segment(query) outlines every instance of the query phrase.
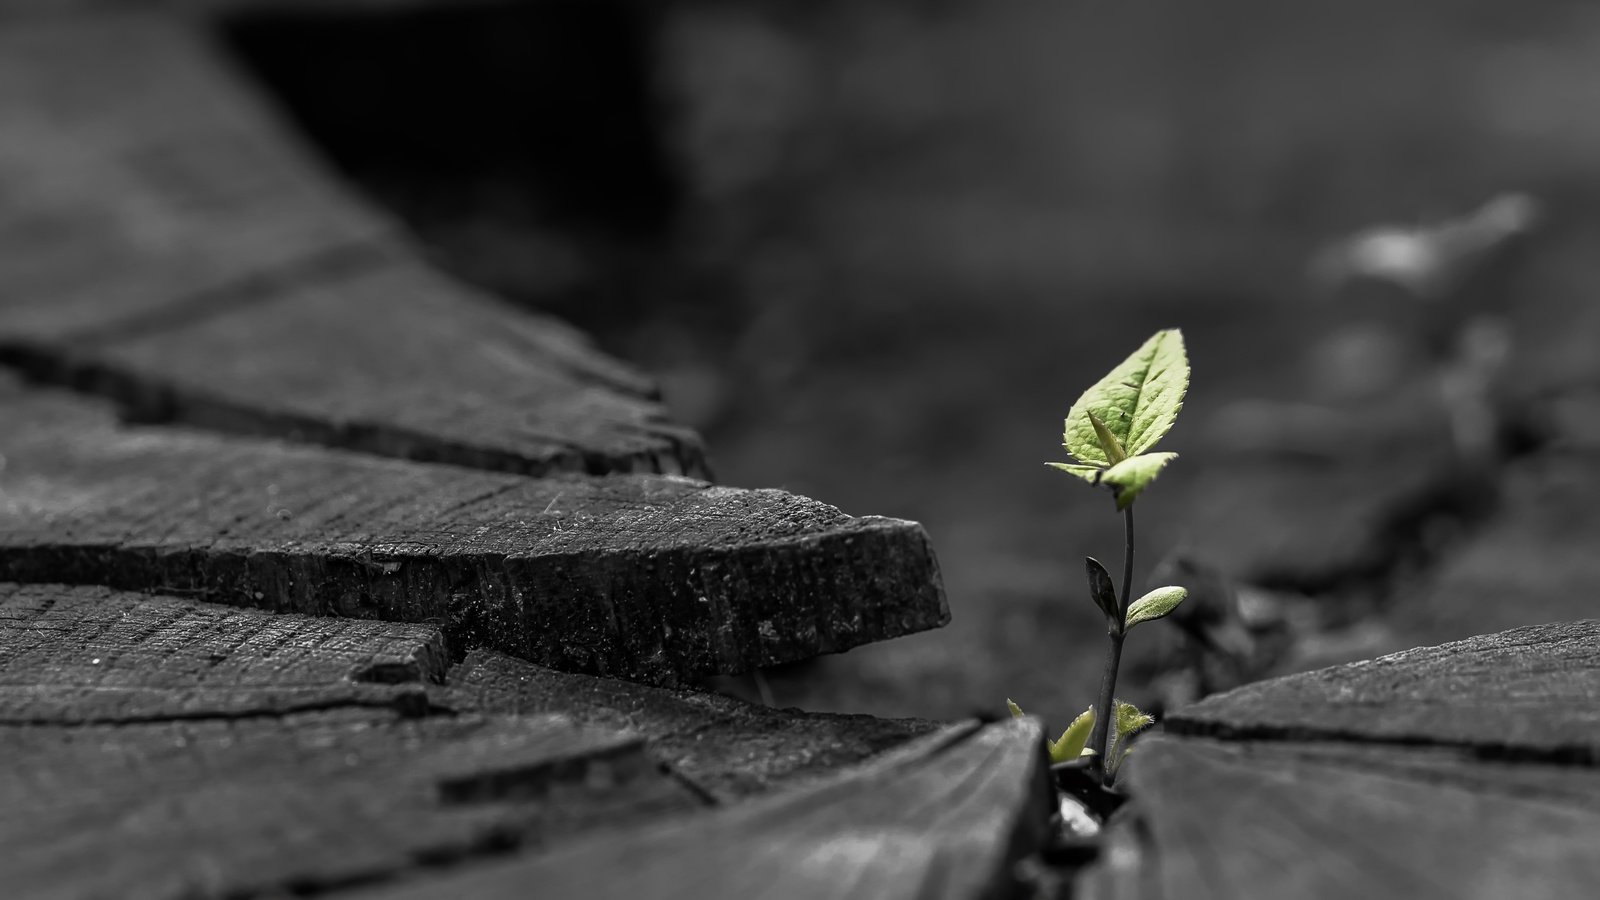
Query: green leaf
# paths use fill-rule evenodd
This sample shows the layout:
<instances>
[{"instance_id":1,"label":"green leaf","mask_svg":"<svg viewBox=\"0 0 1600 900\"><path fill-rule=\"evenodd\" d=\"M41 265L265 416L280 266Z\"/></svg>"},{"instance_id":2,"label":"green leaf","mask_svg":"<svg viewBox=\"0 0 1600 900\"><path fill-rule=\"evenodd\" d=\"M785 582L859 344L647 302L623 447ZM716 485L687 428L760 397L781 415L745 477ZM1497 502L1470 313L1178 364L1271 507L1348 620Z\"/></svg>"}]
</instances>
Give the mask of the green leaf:
<instances>
[{"instance_id":1,"label":"green leaf","mask_svg":"<svg viewBox=\"0 0 1600 900\"><path fill-rule=\"evenodd\" d=\"M1126 456L1131 458L1149 450L1173 427L1189 383L1189 367L1181 333L1174 328L1157 332L1116 368L1082 394L1070 410L1065 423L1064 444L1067 450L1082 463L1107 467L1118 463L1101 443L1090 412L1116 437Z\"/></svg>"},{"instance_id":2,"label":"green leaf","mask_svg":"<svg viewBox=\"0 0 1600 900\"><path fill-rule=\"evenodd\" d=\"M1118 700L1116 704L1116 734L1119 739L1130 736L1154 724L1155 718L1145 713L1132 704Z\"/></svg>"},{"instance_id":3,"label":"green leaf","mask_svg":"<svg viewBox=\"0 0 1600 900\"><path fill-rule=\"evenodd\" d=\"M1086 752L1085 746L1092 732L1095 720L1094 709L1091 707L1074 719L1058 740L1049 743L1048 747L1051 763L1069 762L1077 759Z\"/></svg>"},{"instance_id":4,"label":"green leaf","mask_svg":"<svg viewBox=\"0 0 1600 900\"><path fill-rule=\"evenodd\" d=\"M1113 465L1122 461L1127 458L1127 454L1118 436L1112 432L1099 416L1092 411L1087 411L1087 416L1095 432L1097 441L1107 457Z\"/></svg>"},{"instance_id":5,"label":"green leaf","mask_svg":"<svg viewBox=\"0 0 1600 900\"><path fill-rule=\"evenodd\" d=\"M1068 473L1094 484L1098 484L1106 469L1100 467L1085 465L1052 462L1045 465Z\"/></svg>"},{"instance_id":6,"label":"green leaf","mask_svg":"<svg viewBox=\"0 0 1600 900\"><path fill-rule=\"evenodd\" d=\"M1166 586L1150 591L1130 605L1124 630L1130 629L1139 624L1164 617L1177 608L1187 596L1187 589L1176 586Z\"/></svg>"},{"instance_id":7,"label":"green leaf","mask_svg":"<svg viewBox=\"0 0 1600 900\"><path fill-rule=\"evenodd\" d=\"M1158 452L1131 457L1101 472L1099 483L1111 485L1115 493L1118 510L1126 509L1135 499L1178 454L1169 452Z\"/></svg>"},{"instance_id":8,"label":"green leaf","mask_svg":"<svg viewBox=\"0 0 1600 900\"><path fill-rule=\"evenodd\" d=\"M1133 705L1119 700L1116 704L1116 715L1114 732L1109 742L1107 768L1114 775L1131 749L1127 744L1127 740L1140 731L1154 724L1154 718L1143 712Z\"/></svg>"},{"instance_id":9,"label":"green leaf","mask_svg":"<svg viewBox=\"0 0 1600 900\"><path fill-rule=\"evenodd\" d=\"M1117 622L1119 615L1119 605L1112 579L1102 564L1092 557L1086 557L1086 568L1091 596L1095 603L1104 613L1110 622Z\"/></svg>"},{"instance_id":10,"label":"green leaf","mask_svg":"<svg viewBox=\"0 0 1600 900\"><path fill-rule=\"evenodd\" d=\"M1025 714L1020 707L1008 698L1006 702L1008 709L1014 718L1023 718Z\"/></svg>"}]
</instances>

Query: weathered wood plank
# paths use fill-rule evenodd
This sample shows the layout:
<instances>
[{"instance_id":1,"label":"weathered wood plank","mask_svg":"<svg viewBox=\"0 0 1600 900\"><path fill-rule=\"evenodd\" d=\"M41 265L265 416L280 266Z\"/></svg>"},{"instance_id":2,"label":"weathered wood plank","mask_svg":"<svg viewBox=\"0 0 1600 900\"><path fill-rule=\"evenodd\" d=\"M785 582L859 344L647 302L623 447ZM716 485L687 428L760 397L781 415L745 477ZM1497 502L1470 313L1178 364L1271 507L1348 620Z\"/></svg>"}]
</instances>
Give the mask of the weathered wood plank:
<instances>
[{"instance_id":1,"label":"weathered wood plank","mask_svg":"<svg viewBox=\"0 0 1600 900\"><path fill-rule=\"evenodd\" d=\"M663 682L700 674L739 672L938 626L949 617L931 548L921 526L900 520L850 517L825 504L771 490L742 491L664 475L533 479L166 429L118 427L104 408L67 395L0 385L0 456L0 581L96 584L172 592L234 605L442 625L457 652L483 646L563 669Z\"/></svg>"},{"instance_id":2,"label":"weathered wood plank","mask_svg":"<svg viewBox=\"0 0 1600 900\"><path fill-rule=\"evenodd\" d=\"M129 404L141 418L178 421L224 430L279 436L402 458L437 461L521 474L643 472L702 475L707 471L702 441L691 430L669 423L648 379L597 352L577 331L546 317L517 313L418 265L399 262L341 277L313 280L256 302L237 305L159 330L100 342L88 355L91 386Z\"/></svg>"},{"instance_id":3,"label":"weathered wood plank","mask_svg":"<svg viewBox=\"0 0 1600 900\"><path fill-rule=\"evenodd\" d=\"M668 422L651 380L596 351L581 334L554 320L508 309L418 264L390 223L334 183L220 55L197 25L161 16L124 14L17 22L0 35L0 245L0 359L40 378L112 395L144 416L342 446L374 453L533 474L551 471L708 473L697 435Z\"/></svg>"},{"instance_id":4,"label":"weathered wood plank","mask_svg":"<svg viewBox=\"0 0 1600 900\"><path fill-rule=\"evenodd\" d=\"M9 895L29 898L254 896L304 892L392 877L411 868L567 839L587 829L696 809L701 802L644 756L638 739L554 717L438 717L404 719L382 711L345 709L262 718L69 727L0 727L0 876Z\"/></svg>"},{"instance_id":5,"label":"weathered wood plank","mask_svg":"<svg viewBox=\"0 0 1600 900\"><path fill-rule=\"evenodd\" d=\"M394 229L389 220L358 203L325 176L193 25L159 15L104 15L12 23L0 35L0 186L0 243L8 249L0 263L0 339L9 344L63 341L76 335L110 332L143 320L173 314L174 307L289 271L355 260Z\"/></svg>"},{"instance_id":6,"label":"weathered wood plank","mask_svg":"<svg viewBox=\"0 0 1600 900\"><path fill-rule=\"evenodd\" d=\"M628 729L647 738L650 755L713 798L731 801L799 781L815 779L939 728L936 722L772 709L716 694L646 687L626 682L557 672L491 652L474 652L450 673L448 690L438 697L447 706L510 714L560 714L578 721Z\"/></svg>"},{"instance_id":7,"label":"weathered wood plank","mask_svg":"<svg viewBox=\"0 0 1600 900\"><path fill-rule=\"evenodd\" d=\"M625 830L779 787L815 782L831 769L860 762L937 729L935 724L769 710L726 698L562 673L492 654L476 654L440 680L437 628L360 620L329 620L89 587L0 584L0 811L0 880L26 897L182 897L313 891L407 877L440 863L559 845L592 829ZM976 790L997 803L994 842L1017 830L1016 853L1037 837L1015 818L1045 793L1020 791L1024 773L1037 773L1037 733L1020 744L1008 740L987 763L966 752ZM943 753L955 734L948 731L910 753L889 754L873 769L941 784L962 782ZM386 687L426 695L419 704L396 704L367 678L418 679ZM917 795L909 784L889 798L901 810ZM937 839L965 849L955 833Z\"/></svg>"},{"instance_id":8,"label":"weathered wood plank","mask_svg":"<svg viewBox=\"0 0 1600 900\"><path fill-rule=\"evenodd\" d=\"M1218 742L1159 737L1142 743L1127 770L1136 803L1112 825L1102 862L1081 879L1075 896L1094 898L1350 898L1563 898L1587 895L1600 880L1600 773L1586 768L1488 763L1416 749Z\"/></svg>"},{"instance_id":9,"label":"weathered wood plank","mask_svg":"<svg viewBox=\"0 0 1600 900\"><path fill-rule=\"evenodd\" d=\"M1164 722L1173 733L1253 738L1331 739L1462 746L1483 757L1546 760L1595 765L1600 757L1600 620L1527 627L1248 685L1172 712Z\"/></svg>"},{"instance_id":10,"label":"weathered wood plank","mask_svg":"<svg viewBox=\"0 0 1600 900\"><path fill-rule=\"evenodd\" d=\"M67 724L272 715L345 706L388 707L405 714L424 715L431 705L423 685L442 682L446 664L443 636L437 627L267 613L167 597L155 597L90 586L0 584L0 724Z\"/></svg>"},{"instance_id":11,"label":"weathered wood plank","mask_svg":"<svg viewBox=\"0 0 1600 900\"><path fill-rule=\"evenodd\" d=\"M812 789L773 796L707 815L615 834L533 855L384 888L382 896L396 898L454 896L489 898L526 896L532 885L547 896L743 898L760 897L918 898L1006 896L1012 889L1012 864L1040 843L1050 810L1041 733L1032 721L1015 720L988 726L952 726Z\"/></svg>"}]
</instances>

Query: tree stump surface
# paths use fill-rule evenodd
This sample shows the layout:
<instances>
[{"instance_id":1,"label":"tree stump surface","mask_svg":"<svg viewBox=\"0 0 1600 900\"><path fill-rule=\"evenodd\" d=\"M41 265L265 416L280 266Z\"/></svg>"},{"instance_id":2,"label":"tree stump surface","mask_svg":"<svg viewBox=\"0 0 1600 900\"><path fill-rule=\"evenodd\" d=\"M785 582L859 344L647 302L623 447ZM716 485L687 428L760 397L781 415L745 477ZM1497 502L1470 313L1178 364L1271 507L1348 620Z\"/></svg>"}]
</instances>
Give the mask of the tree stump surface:
<instances>
[{"instance_id":1,"label":"tree stump surface","mask_svg":"<svg viewBox=\"0 0 1600 900\"><path fill-rule=\"evenodd\" d=\"M100 587L0 583L0 743L8 760L0 775L0 877L17 897L254 896L371 886L385 897L431 868L493 876L489 858L516 853L554 883L593 882L597 872L625 871L660 840L659 823L680 842L679 865L698 864L683 849L705 845L736 859L817 841L848 823L860 840L915 845L918 856L860 854L853 869L837 869L785 851L761 864L762 876L775 880L810 879L826 894L859 878L880 879L908 897L930 872L961 870L970 897L1009 876L1008 866L1036 845L1045 819L1041 733L1030 723L951 725L766 709L723 697L562 673L504 656L480 652L451 667L439 627L270 612ZM732 882L701 884L703 896L747 896ZM524 892L528 881L473 889L478 896ZM543 856L594 834L581 853ZM759 806L738 802L764 793Z\"/></svg>"},{"instance_id":2,"label":"tree stump surface","mask_svg":"<svg viewBox=\"0 0 1600 900\"><path fill-rule=\"evenodd\" d=\"M328 175L221 50L206 17L241 4L4 4L0 12L0 346L0 488L0 883L20 897L241 897L357 891L431 893L431 879L483 879L477 895L526 894L489 862L536 865L539 879L619 893L648 871L673 879L672 865L710 872L701 847L766 883L810 884L823 894L921 895L931 883L959 897L995 894L1043 840L1045 756L1036 724L958 725L770 709L677 686L943 625L949 616L928 537L915 522L858 516L785 492L712 486L699 436L668 419L653 382L558 320L514 309L431 270L396 226ZM710 882L696 895L742 897L749 882Z\"/></svg>"},{"instance_id":3,"label":"tree stump surface","mask_svg":"<svg viewBox=\"0 0 1600 900\"><path fill-rule=\"evenodd\" d=\"M0 364L0 534L0 884L19 897L527 896L1005 897L1049 840L1046 753L1033 720L952 724L770 709L684 687L707 675L743 672L935 627L949 618L932 549L916 522L856 516L790 493L713 486L699 436L669 419L652 381L558 320L510 308L431 269L400 227L325 170L223 50L210 23L221 14L309 2L0 0ZM1110 825L1100 856L1077 882L1085 896L1366 897L1583 896L1598 882L1594 621L1514 631L1247 687L1174 712L1128 764L1132 802ZM1428 477L1373 498L1363 485L1323 484L1338 513L1322 531L1267 547L1262 559L1318 553L1301 581L1364 567L1395 498L1428 491ZM348 0L348 8L407 6L414 0ZM1260 511L1215 505L1219 524Z\"/></svg>"},{"instance_id":4,"label":"tree stump surface","mask_svg":"<svg viewBox=\"0 0 1600 900\"><path fill-rule=\"evenodd\" d=\"M1600 772L1595 768L1600 740L1600 622L1590 621L1527 627L1245 686L1170 714L1162 734L1140 745L1127 764L1133 803L1113 822L1102 862L1079 883L1087 897L1334 898L1572 897L1586 895L1600 880Z\"/></svg>"}]
</instances>

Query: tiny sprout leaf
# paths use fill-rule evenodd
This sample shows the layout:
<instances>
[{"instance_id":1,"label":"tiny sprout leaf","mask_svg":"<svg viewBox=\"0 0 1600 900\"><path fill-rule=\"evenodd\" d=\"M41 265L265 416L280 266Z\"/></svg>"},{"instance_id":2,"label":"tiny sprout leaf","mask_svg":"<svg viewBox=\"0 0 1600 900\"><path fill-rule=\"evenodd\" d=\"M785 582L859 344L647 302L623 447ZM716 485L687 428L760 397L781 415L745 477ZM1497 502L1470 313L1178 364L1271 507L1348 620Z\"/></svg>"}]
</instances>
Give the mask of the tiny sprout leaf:
<instances>
[{"instance_id":1,"label":"tiny sprout leaf","mask_svg":"<svg viewBox=\"0 0 1600 900\"><path fill-rule=\"evenodd\" d=\"M1167 586L1152 590L1130 605L1126 622L1125 629L1130 629L1139 624L1164 617L1177 608L1187 596L1187 588L1175 586Z\"/></svg>"},{"instance_id":2,"label":"tiny sprout leaf","mask_svg":"<svg viewBox=\"0 0 1600 900\"><path fill-rule=\"evenodd\" d=\"M1116 704L1116 731L1119 739L1130 736L1154 724L1154 718L1140 710L1132 704L1119 700Z\"/></svg>"},{"instance_id":3,"label":"tiny sprout leaf","mask_svg":"<svg viewBox=\"0 0 1600 900\"><path fill-rule=\"evenodd\" d=\"M1006 702L1008 709L1014 718L1023 718L1025 714L1020 707L1008 698Z\"/></svg>"},{"instance_id":4,"label":"tiny sprout leaf","mask_svg":"<svg viewBox=\"0 0 1600 900\"><path fill-rule=\"evenodd\" d=\"M1094 710L1090 707L1074 719L1058 740L1049 743L1048 747L1051 763L1070 762L1091 751L1086 751L1085 746L1092 732L1095 719Z\"/></svg>"},{"instance_id":5,"label":"tiny sprout leaf","mask_svg":"<svg viewBox=\"0 0 1600 900\"><path fill-rule=\"evenodd\" d=\"M1108 771L1113 774L1117 771L1132 748L1127 746L1127 739L1153 724L1155 718L1143 712L1133 705L1122 701L1117 701L1114 733L1110 738L1106 763Z\"/></svg>"},{"instance_id":6,"label":"tiny sprout leaf","mask_svg":"<svg viewBox=\"0 0 1600 900\"><path fill-rule=\"evenodd\" d=\"M1110 622L1115 622L1119 614L1119 606L1112 578L1102 564L1092 557L1085 557L1086 566L1091 597Z\"/></svg>"},{"instance_id":7,"label":"tiny sprout leaf","mask_svg":"<svg viewBox=\"0 0 1600 900\"><path fill-rule=\"evenodd\" d=\"M1126 509L1135 499L1178 454L1169 452L1157 452L1129 458L1102 472L1100 482L1111 486L1115 492L1118 510Z\"/></svg>"},{"instance_id":8,"label":"tiny sprout leaf","mask_svg":"<svg viewBox=\"0 0 1600 900\"><path fill-rule=\"evenodd\" d=\"M1148 451L1173 427L1189 383L1189 367L1181 333L1175 329L1159 331L1111 372L1083 393L1070 410L1064 428L1064 447L1082 463L1108 467L1118 463L1101 443L1091 413L1116 437L1126 457L1132 458Z\"/></svg>"},{"instance_id":9,"label":"tiny sprout leaf","mask_svg":"<svg viewBox=\"0 0 1600 900\"><path fill-rule=\"evenodd\" d=\"M1124 449L1120 440L1092 410L1086 413L1096 435L1097 441L1107 457L1113 465L1121 462L1127 458L1127 454Z\"/></svg>"}]
</instances>

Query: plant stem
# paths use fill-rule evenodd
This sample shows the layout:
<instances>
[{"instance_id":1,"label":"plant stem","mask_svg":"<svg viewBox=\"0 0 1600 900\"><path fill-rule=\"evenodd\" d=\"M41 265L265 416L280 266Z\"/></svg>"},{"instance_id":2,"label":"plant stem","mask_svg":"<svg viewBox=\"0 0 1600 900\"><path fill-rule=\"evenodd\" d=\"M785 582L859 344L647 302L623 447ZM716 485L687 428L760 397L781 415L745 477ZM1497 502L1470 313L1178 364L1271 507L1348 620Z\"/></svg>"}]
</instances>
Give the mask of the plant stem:
<instances>
[{"instance_id":1,"label":"plant stem","mask_svg":"<svg viewBox=\"0 0 1600 900\"><path fill-rule=\"evenodd\" d=\"M1109 644L1090 745L1096 752L1103 785L1111 787L1113 773L1109 765L1108 751L1115 716L1114 701L1116 683L1125 634L1123 625L1126 621L1129 606L1134 554L1134 536L1133 509L1131 504L1124 510L1125 532L1125 554L1123 579L1118 605L1118 620L1109 632Z\"/></svg>"}]
</instances>

